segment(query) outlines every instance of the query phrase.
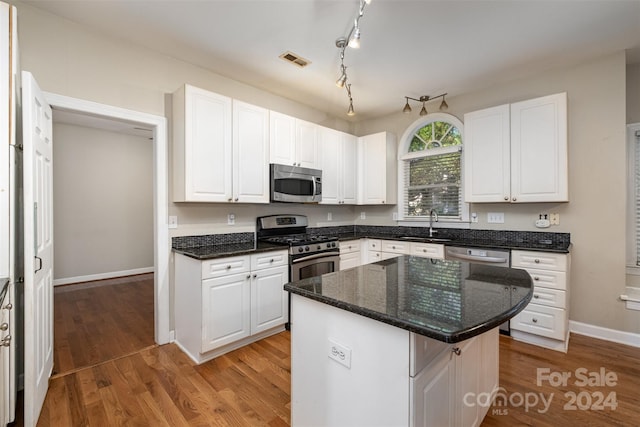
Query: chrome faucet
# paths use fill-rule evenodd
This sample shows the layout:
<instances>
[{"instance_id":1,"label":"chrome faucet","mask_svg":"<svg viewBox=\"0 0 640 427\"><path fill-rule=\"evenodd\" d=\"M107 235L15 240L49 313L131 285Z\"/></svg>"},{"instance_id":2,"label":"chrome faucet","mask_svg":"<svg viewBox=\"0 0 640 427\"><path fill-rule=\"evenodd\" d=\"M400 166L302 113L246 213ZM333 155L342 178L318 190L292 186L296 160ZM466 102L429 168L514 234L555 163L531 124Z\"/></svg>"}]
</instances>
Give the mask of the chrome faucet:
<instances>
[{"instance_id":1,"label":"chrome faucet","mask_svg":"<svg viewBox=\"0 0 640 427\"><path fill-rule=\"evenodd\" d=\"M435 217L435 222L438 222L438 217L437 213L434 208L429 211L429 237L433 237L433 233L437 233L437 230L433 230L433 229L434 215Z\"/></svg>"}]
</instances>

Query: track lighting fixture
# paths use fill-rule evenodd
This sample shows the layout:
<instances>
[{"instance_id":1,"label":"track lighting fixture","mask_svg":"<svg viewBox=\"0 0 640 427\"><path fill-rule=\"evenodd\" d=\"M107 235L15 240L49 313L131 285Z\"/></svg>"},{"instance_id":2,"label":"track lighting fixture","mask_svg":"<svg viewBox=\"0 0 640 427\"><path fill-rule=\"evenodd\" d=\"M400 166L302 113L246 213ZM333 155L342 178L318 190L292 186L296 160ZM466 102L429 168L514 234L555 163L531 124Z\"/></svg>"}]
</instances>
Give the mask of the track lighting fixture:
<instances>
[{"instance_id":1,"label":"track lighting fixture","mask_svg":"<svg viewBox=\"0 0 640 427\"><path fill-rule=\"evenodd\" d=\"M348 77L346 71L347 68L344 64L344 55L347 47L356 48L360 48L360 43L361 33L359 25L360 18L363 16L365 6L371 3L371 0L359 0L359 7L358 14L354 20L354 24L346 37L341 37L336 40L335 44L338 49L340 49L340 75L336 82L336 86L346 89L349 101L349 105L347 115L352 116L356 114L353 106L353 101L351 91L351 84L348 83Z\"/></svg>"},{"instance_id":2,"label":"track lighting fixture","mask_svg":"<svg viewBox=\"0 0 640 427\"><path fill-rule=\"evenodd\" d=\"M427 95L422 96L419 98L414 98L405 96L405 100L406 100L404 108L402 110L403 113L411 113L412 109L408 101L411 100L423 103L422 104L422 108L419 113L420 116L424 116L428 114L426 107L426 103L435 99L442 98L442 101L439 107L439 110L443 111L448 109L448 105L446 102L445 97L448 93L444 93L439 95L431 97Z\"/></svg>"}]
</instances>

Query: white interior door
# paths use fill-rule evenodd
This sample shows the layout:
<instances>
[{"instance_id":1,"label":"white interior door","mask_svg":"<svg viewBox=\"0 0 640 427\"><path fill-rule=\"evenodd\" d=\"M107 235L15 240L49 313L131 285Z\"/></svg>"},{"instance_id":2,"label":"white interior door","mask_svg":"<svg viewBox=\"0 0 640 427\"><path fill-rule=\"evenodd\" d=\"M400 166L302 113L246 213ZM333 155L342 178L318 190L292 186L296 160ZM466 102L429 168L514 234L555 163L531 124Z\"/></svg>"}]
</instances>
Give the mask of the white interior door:
<instances>
[{"instance_id":1,"label":"white interior door","mask_svg":"<svg viewBox=\"0 0 640 427\"><path fill-rule=\"evenodd\" d=\"M48 389L48 380L51 374L53 365L53 227L52 204L52 112L31 73L22 71L22 115L23 129L24 243L24 329L25 351L24 382L24 416L25 426L32 426L36 424Z\"/></svg>"}]
</instances>

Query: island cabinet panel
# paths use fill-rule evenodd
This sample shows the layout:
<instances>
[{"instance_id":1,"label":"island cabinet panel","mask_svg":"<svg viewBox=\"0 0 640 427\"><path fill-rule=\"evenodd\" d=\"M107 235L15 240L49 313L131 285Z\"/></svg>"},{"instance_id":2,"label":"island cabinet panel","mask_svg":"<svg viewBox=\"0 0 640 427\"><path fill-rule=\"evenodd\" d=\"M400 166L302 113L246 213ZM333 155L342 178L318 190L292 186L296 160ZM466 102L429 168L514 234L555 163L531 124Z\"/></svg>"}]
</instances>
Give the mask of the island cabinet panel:
<instances>
[{"instance_id":1,"label":"island cabinet panel","mask_svg":"<svg viewBox=\"0 0 640 427\"><path fill-rule=\"evenodd\" d=\"M495 393L498 382L498 328L455 344L445 343L292 293L292 355L292 425L312 425L335 426L355 425L378 426L386 425L431 427L450 426L472 427L479 425L490 407L477 405L480 392L490 396ZM376 307L371 301L364 301L366 307ZM386 268L378 264L369 267ZM323 280L323 285L330 285L329 281Z\"/></svg>"},{"instance_id":2,"label":"island cabinet panel","mask_svg":"<svg viewBox=\"0 0 640 427\"><path fill-rule=\"evenodd\" d=\"M340 254L340 270L343 270L359 266L362 264L361 245L361 240L350 240L350 241L339 242Z\"/></svg>"},{"instance_id":3,"label":"island cabinet panel","mask_svg":"<svg viewBox=\"0 0 640 427\"><path fill-rule=\"evenodd\" d=\"M201 363L249 343L281 331L288 320L288 295L283 288L288 279L287 251L275 251L242 256L220 258L202 261L179 254L175 255L175 323L176 343L197 363Z\"/></svg>"}]
</instances>

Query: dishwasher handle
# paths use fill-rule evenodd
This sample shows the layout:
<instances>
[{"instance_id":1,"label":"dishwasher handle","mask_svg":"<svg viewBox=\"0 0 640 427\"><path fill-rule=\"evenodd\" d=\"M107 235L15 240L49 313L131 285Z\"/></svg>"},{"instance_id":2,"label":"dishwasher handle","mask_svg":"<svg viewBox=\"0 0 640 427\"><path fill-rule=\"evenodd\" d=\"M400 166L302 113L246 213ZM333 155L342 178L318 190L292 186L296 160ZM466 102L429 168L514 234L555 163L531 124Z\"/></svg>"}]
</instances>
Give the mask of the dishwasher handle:
<instances>
[{"instance_id":1,"label":"dishwasher handle","mask_svg":"<svg viewBox=\"0 0 640 427\"><path fill-rule=\"evenodd\" d=\"M484 256L478 256L462 254L458 254L449 252L446 254L446 258L454 258L482 263L509 263L507 258L494 257Z\"/></svg>"}]
</instances>

